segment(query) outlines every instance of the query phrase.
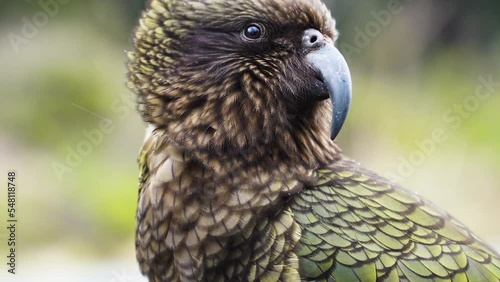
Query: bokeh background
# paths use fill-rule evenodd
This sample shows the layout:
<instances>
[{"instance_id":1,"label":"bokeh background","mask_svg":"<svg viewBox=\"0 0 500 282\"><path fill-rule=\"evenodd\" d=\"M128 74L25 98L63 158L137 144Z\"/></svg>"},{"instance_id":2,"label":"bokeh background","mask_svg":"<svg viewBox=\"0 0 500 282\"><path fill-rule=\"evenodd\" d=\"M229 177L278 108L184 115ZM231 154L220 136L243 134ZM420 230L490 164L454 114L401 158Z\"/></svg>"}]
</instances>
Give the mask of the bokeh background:
<instances>
[{"instance_id":1,"label":"bokeh background","mask_svg":"<svg viewBox=\"0 0 500 282\"><path fill-rule=\"evenodd\" d=\"M130 36L145 1L95 0L80 1L76 0L0 0L0 176L5 184L7 171L13 169L18 172L18 275L10 275L4 262L7 249L6 242L6 187L0 191L0 281L142 281L135 263L133 238L137 188L137 172L136 157L143 138L144 125L135 111L134 97L126 88L125 51L130 49ZM496 0L454 1L407 0L345 1L326 1L337 20L340 32L339 47L346 56L351 68L354 84L354 98L350 115L338 141L346 153L368 167L399 182L425 196L463 221L496 248L500 249L500 39L500 2Z\"/></svg>"}]
</instances>

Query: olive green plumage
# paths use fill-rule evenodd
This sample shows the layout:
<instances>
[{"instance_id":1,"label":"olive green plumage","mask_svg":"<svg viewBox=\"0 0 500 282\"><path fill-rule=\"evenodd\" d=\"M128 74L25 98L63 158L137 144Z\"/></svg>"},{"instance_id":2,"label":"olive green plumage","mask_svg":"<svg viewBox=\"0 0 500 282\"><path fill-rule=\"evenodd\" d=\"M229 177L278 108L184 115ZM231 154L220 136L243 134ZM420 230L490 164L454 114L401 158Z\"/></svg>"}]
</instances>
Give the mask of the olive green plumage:
<instances>
[{"instance_id":1,"label":"olive green plumage","mask_svg":"<svg viewBox=\"0 0 500 282\"><path fill-rule=\"evenodd\" d=\"M458 221L412 192L405 190L375 174L362 168L352 160L343 160L318 171L319 179L315 187L307 188L291 201L290 206L296 221L301 226L302 234L296 253L300 260L300 272L304 278L322 281L361 281L500 281L500 260L497 254Z\"/></svg>"},{"instance_id":2,"label":"olive green plumage","mask_svg":"<svg viewBox=\"0 0 500 282\"><path fill-rule=\"evenodd\" d=\"M363 168L345 156L330 137L331 102L324 99L330 96L334 107L333 132L340 128L349 105L350 83L348 72L333 44L337 37L335 23L326 7L318 0L150 0L134 37L134 49L129 54L129 87L137 94L140 114L149 125L140 155L140 186L137 212L136 252L141 271L152 281L500 281L500 257L464 226L420 197ZM335 57L336 61L321 63L326 54Z\"/></svg>"}]
</instances>

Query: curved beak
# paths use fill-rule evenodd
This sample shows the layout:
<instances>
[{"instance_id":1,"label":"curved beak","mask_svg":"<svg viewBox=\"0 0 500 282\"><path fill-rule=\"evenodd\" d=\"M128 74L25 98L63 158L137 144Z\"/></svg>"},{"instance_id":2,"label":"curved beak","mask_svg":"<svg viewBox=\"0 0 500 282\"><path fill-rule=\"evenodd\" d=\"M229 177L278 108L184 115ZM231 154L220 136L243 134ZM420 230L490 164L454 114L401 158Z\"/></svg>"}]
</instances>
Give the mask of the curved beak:
<instances>
[{"instance_id":1,"label":"curved beak","mask_svg":"<svg viewBox=\"0 0 500 282\"><path fill-rule=\"evenodd\" d=\"M333 109L333 113L331 129L331 140L335 139L340 131L346 119L350 107L352 92L352 86L350 72L346 61L339 51L335 47L332 42L328 42L321 48L313 51L306 55L306 59L320 75L323 82L326 86L330 97Z\"/></svg>"}]
</instances>

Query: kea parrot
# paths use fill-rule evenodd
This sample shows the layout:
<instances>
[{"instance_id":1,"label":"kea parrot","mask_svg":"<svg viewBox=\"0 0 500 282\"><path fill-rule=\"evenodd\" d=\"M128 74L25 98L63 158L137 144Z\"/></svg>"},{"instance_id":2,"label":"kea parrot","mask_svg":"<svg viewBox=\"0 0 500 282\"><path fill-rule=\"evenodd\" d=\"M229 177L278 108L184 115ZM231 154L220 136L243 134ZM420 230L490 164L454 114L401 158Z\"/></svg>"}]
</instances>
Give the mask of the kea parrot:
<instances>
[{"instance_id":1,"label":"kea parrot","mask_svg":"<svg viewBox=\"0 0 500 282\"><path fill-rule=\"evenodd\" d=\"M147 124L146 136L139 157L139 196L136 217L136 256L142 273L152 282L176 281L413 281L500 281L500 259L499 254L457 220L425 199L364 168L344 154L334 141L346 118L351 102L351 78L347 63L335 46L338 35L335 22L326 6L319 0L149 0L134 35L132 51L128 52L129 86L137 97L139 114Z\"/></svg>"}]
</instances>

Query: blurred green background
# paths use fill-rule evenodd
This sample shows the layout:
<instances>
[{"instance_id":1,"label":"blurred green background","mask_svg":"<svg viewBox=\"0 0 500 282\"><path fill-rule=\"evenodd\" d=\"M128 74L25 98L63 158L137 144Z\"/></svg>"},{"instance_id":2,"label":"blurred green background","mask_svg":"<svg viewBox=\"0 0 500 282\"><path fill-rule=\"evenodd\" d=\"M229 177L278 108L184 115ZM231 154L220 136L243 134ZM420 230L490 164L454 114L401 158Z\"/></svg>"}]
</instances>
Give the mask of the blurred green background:
<instances>
[{"instance_id":1,"label":"blurred green background","mask_svg":"<svg viewBox=\"0 0 500 282\"><path fill-rule=\"evenodd\" d=\"M18 276L8 275L6 264L0 263L0 281L142 281L135 264L133 239L137 189L137 154L143 138L144 125L135 111L134 98L124 85L126 80L125 51L130 49L130 36L145 1L0 0L0 173L6 179L7 170L18 171ZM366 166L393 179L427 197L464 222L491 244L500 250L500 56L500 2L496 0L454 1L339 0L327 2L336 18L341 35L338 45L350 64L354 86L354 98L349 118L338 140L345 152ZM0 198L0 218L3 225L6 220L6 193L4 188ZM3 258L7 249L5 228L0 228L0 254Z\"/></svg>"}]
</instances>

